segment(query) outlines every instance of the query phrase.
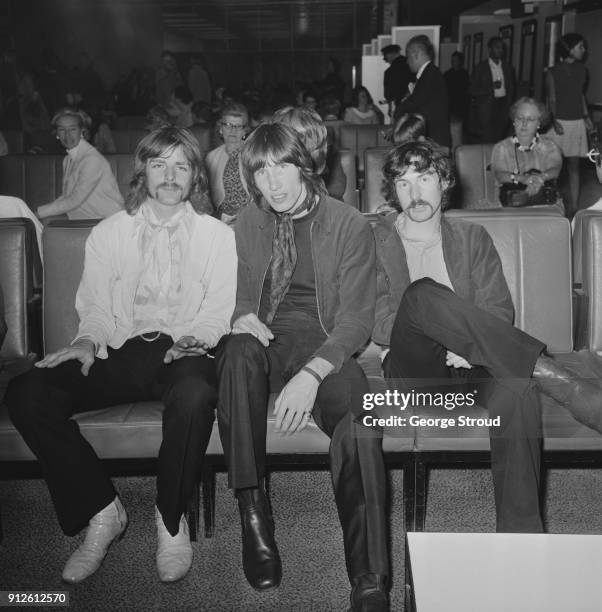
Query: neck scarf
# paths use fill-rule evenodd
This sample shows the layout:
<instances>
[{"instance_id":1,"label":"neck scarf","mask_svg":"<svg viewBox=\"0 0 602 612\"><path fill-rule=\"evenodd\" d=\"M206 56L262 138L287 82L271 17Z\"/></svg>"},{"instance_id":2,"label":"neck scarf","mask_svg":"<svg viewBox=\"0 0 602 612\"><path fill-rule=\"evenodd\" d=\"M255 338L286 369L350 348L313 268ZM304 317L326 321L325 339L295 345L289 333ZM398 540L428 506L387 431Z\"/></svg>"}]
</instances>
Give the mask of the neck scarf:
<instances>
[{"instance_id":1,"label":"neck scarf","mask_svg":"<svg viewBox=\"0 0 602 612\"><path fill-rule=\"evenodd\" d=\"M176 306L181 300L182 283L180 265L189 240L186 218L190 213L189 203L167 219L159 219L147 202L141 206L137 222L140 227L138 243L143 265L136 292L134 303L134 318L136 326L142 331L164 331L171 321Z\"/></svg>"},{"instance_id":2,"label":"neck scarf","mask_svg":"<svg viewBox=\"0 0 602 612\"><path fill-rule=\"evenodd\" d=\"M266 322L269 326L273 320L280 304L287 292L297 263L297 253L295 241L295 234L292 213L276 214L276 227L273 238L272 247L271 281L270 285L269 308L266 318ZM295 215L307 210L311 211L317 201L315 197L308 194L302 204L293 211Z\"/></svg>"}]
</instances>

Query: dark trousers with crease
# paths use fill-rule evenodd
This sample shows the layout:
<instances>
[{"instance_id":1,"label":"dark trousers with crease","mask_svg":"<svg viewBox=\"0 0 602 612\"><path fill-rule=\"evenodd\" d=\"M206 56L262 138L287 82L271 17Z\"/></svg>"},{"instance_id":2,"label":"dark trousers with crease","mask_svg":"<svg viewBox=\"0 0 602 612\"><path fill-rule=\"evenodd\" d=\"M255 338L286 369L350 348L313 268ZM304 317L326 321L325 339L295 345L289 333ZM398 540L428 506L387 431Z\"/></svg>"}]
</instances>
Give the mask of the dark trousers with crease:
<instances>
[{"instance_id":1,"label":"dark trousers with crease","mask_svg":"<svg viewBox=\"0 0 602 612\"><path fill-rule=\"evenodd\" d=\"M391 379L451 379L450 383L473 389L477 380L478 400L486 406L491 417L500 417L500 428L490 428L491 460L497 518L497 530L501 532L542 532L543 528L540 510L541 410L537 389L531 377L535 363L545 345L508 323L456 295L452 290L426 277L411 284L404 294L391 334L391 349L384 362L385 375ZM446 366L447 349L464 358L475 368L463 371L465 376L458 376L458 372Z\"/></svg>"},{"instance_id":2,"label":"dark trousers with crease","mask_svg":"<svg viewBox=\"0 0 602 612\"><path fill-rule=\"evenodd\" d=\"M336 502L343 533L347 569L350 580L368 573L388 575L387 537L385 511L385 475L382 451L382 434L355 422L353 418L362 412L362 397L369 389L365 375L354 359L349 359L338 373L327 376L320 385L312 415L316 423L331 439L329 450L331 472ZM271 327L277 338L266 348L250 334L233 335L222 339L215 354L219 382L218 419L220 434L228 467L229 486L235 489L256 487L265 473L267 410L270 393L280 391L284 385L310 358L315 348L300 326L295 334L278 333Z\"/></svg>"},{"instance_id":3,"label":"dark trousers with crease","mask_svg":"<svg viewBox=\"0 0 602 612\"><path fill-rule=\"evenodd\" d=\"M10 382L5 399L11 419L40 463L63 531L68 535L74 535L87 525L90 519L114 499L116 492L96 453L80 432L78 424L70 417L75 414L133 402L160 400L164 403L162 426L162 441L158 458L157 491L157 506L170 533L174 535L178 532L179 520L187 507L212 430L217 399L214 361L205 356L185 357L168 364L163 363L164 354L173 344L172 339L163 335L153 342L146 342L140 337L130 339L119 349L108 349L108 360L96 359L87 376L81 375L79 361L67 361L52 369L34 369Z\"/></svg>"}]
</instances>

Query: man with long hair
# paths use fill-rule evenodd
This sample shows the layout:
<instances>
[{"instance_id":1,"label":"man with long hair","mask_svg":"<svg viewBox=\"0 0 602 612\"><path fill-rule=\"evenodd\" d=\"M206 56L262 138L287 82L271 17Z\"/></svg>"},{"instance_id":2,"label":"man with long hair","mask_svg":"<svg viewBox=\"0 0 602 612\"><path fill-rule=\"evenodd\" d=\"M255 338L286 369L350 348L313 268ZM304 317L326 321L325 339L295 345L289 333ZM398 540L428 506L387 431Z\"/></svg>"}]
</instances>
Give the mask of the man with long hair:
<instances>
[{"instance_id":1,"label":"man with long hair","mask_svg":"<svg viewBox=\"0 0 602 612\"><path fill-rule=\"evenodd\" d=\"M295 129L277 122L258 126L242 148L242 166L254 202L239 215L235 228L239 261L237 303L232 319L232 335L220 342L216 356L219 383L218 422L229 474L229 486L235 490L242 522L243 566L248 582L259 591L279 586L282 570L264 486L268 403L270 393L279 393L275 402L276 430L289 435L304 429L311 417L331 439L330 462L336 501L342 526L348 573L352 584L352 610L364 610L370 600L370 610L388 610L385 582L388 569L384 507L385 485L380 434L354 422L362 410L362 397L369 390L367 380L353 356L366 344L373 322L375 295L374 241L368 224L357 211L327 196L316 166Z\"/></svg>"},{"instance_id":2,"label":"man with long hair","mask_svg":"<svg viewBox=\"0 0 602 612\"><path fill-rule=\"evenodd\" d=\"M388 153L383 170L387 199L398 209L379 219L374 228L377 248L377 293L376 322L372 337L377 344L390 349L384 358L383 369L387 378L402 386L424 380L424 386L439 391L443 388L478 390L478 399L485 405L493 419L499 418L499 427L490 427L492 468L498 532L539 532L543 530L539 501L541 449L541 410L537 388L565 405L578 419L600 428L602 400L599 387L585 380L578 381L553 359L544 354L545 345L512 325L514 314L512 299L504 276L499 255L488 232L480 225L442 215L455 180L451 162L445 150L431 140L401 144Z\"/></svg>"},{"instance_id":3,"label":"man with long hair","mask_svg":"<svg viewBox=\"0 0 602 612\"><path fill-rule=\"evenodd\" d=\"M75 304L80 320L78 331L70 346L45 356L32 371L12 381L5 396L11 419L41 463L61 527L67 535L74 535L87 526L84 542L71 556L62 572L63 581L78 583L98 570L110 544L125 533L127 514L98 457L70 417L74 414L132 402L159 400L163 401L163 438L158 458L156 517L158 540L156 561L160 579L168 583L182 578L191 566L192 552L185 512L211 434L216 400L216 382L213 361L206 354L228 331L236 293L236 257L234 236L230 228L202 212L208 195L198 144L187 130L166 126L147 135L137 147L133 179L125 210L95 225L86 243L84 269Z\"/></svg>"}]
</instances>

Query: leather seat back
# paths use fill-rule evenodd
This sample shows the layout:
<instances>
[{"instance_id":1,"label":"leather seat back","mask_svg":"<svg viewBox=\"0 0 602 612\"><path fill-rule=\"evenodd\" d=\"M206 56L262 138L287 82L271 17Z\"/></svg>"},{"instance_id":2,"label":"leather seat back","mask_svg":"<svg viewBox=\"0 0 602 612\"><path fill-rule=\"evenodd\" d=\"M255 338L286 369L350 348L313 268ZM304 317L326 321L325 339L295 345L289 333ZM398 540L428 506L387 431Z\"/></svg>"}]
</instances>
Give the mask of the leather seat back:
<instances>
[{"instance_id":1,"label":"leather seat back","mask_svg":"<svg viewBox=\"0 0 602 612\"><path fill-rule=\"evenodd\" d=\"M473 209L484 209L500 206L493 172L487 169L491 163L492 144L478 144L474 145L462 145L457 147L455 151L455 160L459 190L459 200L462 204L462 208Z\"/></svg>"},{"instance_id":2,"label":"leather seat back","mask_svg":"<svg viewBox=\"0 0 602 612\"><path fill-rule=\"evenodd\" d=\"M602 351L602 215L591 216L585 228L584 238L583 261L583 289L588 298L588 311L586 345L590 351Z\"/></svg>"},{"instance_id":3,"label":"leather seat back","mask_svg":"<svg viewBox=\"0 0 602 612\"><path fill-rule=\"evenodd\" d=\"M117 181L118 186L123 197L126 198L130 190L130 183L133 177L134 163L134 153L120 154L106 155L105 157L109 162L112 171Z\"/></svg>"},{"instance_id":4,"label":"leather seat back","mask_svg":"<svg viewBox=\"0 0 602 612\"><path fill-rule=\"evenodd\" d=\"M459 217L482 225L489 233L501 258L504 274L511 293L515 309L515 325L526 332L546 343L549 351L555 353L570 352L573 348L572 303L572 280L570 226L567 219L556 215L532 214L527 211L447 211L448 217Z\"/></svg>"},{"instance_id":5,"label":"leather seat back","mask_svg":"<svg viewBox=\"0 0 602 612\"><path fill-rule=\"evenodd\" d=\"M358 173L363 176L364 170L364 153L367 148L387 145L383 135L383 129L377 125L362 125L344 124L340 126L340 147L348 149L355 155Z\"/></svg>"},{"instance_id":6,"label":"leather seat back","mask_svg":"<svg viewBox=\"0 0 602 612\"><path fill-rule=\"evenodd\" d=\"M385 158L391 147L385 147L367 148L364 155L365 159L365 173L364 190L362 196L362 211L367 213L374 212L385 200L382 190L383 184L383 174L382 170Z\"/></svg>"},{"instance_id":7,"label":"leather seat back","mask_svg":"<svg viewBox=\"0 0 602 612\"><path fill-rule=\"evenodd\" d=\"M586 250L589 245L585 239L589 231L589 225L592 219L602 216L602 210L592 210L584 209L577 212L573 219L574 228L573 235L573 280L576 285L581 285L583 281L583 262L586 255Z\"/></svg>"},{"instance_id":8,"label":"leather seat back","mask_svg":"<svg viewBox=\"0 0 602 612\"><path fill-rule=\"evenodd\" d=\"M147 131L143 129L129 129L125 130L116 130L112 131L112 134L116 149L116 153L126 153L133 154L135 151L138 144L143 137L147 135Z\"/></svg>"},{"instance_id":9,"label":"leather seat back","mask_svg":"<svg viewBox=\"0 0 602 612\"><path fill-rule=\"evenodd\" d=\"M2 133L4 137L7 144L8 149L8 153L11 155L24 153L24 135L22 131L18 130L3 130Z\"/></svg>"},{"instance_id":10,"label":"leather seat back","mask_svg":"<svg viewBox=\"0 0 602 612\"><path fill-rule=\"evenodd\" d=\"M30 341L28 325L28 305L33 293L33 259L36 246L35 228L30 220L22 218L0 219L0 283L4 297L4 317L8 328L6 337L0 348L0 362L26 357L29 353Z\"/></svg>"},{"instance_id":11,"label":"leather seat back","mask_svg":"<svg viewBox=\"0 0 602 612\"><path fill-rule=\"evenodd\" d=\"M51 222L45 229L43 236L44 262L43 324L44 350L46 354L68 345L74 338L78 328L79 320L75 307L75 297L81 278L83 270L86 239L97 220L65 221Z\"/></svg>"},{"instance_id":12,"label":"leather seat back","mask_svg":"<svg viewBox=\"0 0 602 612\"><path fill-rule=\"evenodd\" d=\"M63 156L49 155L8 155L0 158L0 188L3 194L17 197L25 201L34 212L41 205L51 202L59 196L62 190L62 168Z\"/></svg>"}]
</instances>

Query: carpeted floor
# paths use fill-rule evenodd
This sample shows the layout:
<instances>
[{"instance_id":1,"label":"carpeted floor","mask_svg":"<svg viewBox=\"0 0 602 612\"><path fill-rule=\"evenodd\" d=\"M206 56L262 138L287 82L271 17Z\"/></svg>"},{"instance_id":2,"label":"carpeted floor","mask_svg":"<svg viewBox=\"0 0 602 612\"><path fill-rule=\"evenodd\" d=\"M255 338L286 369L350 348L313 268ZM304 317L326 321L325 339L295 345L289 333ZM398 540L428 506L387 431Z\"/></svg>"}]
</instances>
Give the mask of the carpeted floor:
<instances>
[{"instance_id":1,"label":"carpeted floor","mask_svg":"<svg viewBox=\"0 0 602 612\"><path fill-rule=\"evenodd\" d=\"M257 593L247 585L241 568L239 521L233 498L226 488L225 475L218 474L216 518L216 533L213 539L201 539L193 545L195 556L191 572L182 582L171 585L160 584L156 576L154 562L155 538L153 520L154 478L117 478L116 482L130 517L130 524L125 539L114 545L101 569L88 580L76 587L61 584L60 572L76 541L63 535L56 522L46 487L41 480L0 482L4 540L0 546L0 590L68 590L71 598L70 609L80 611L160 611L321 612L346 610L349 588L345 571L340 531L327 471L273 473L271 486L278 541L284 568L281 588L267 593ZM427 531L493 531L495 526L491 478L488 469L471 470L434 470L430 477ZM602 533L602 514L599 510L602 470L554 470L549 473L546 503L548 531L554 533ZM391 610L403 611L404 551L403 520L401 492L402 474L394 470L391 474L392 491L391 510L392 573Z\"/></svg>"}]
</instances>

